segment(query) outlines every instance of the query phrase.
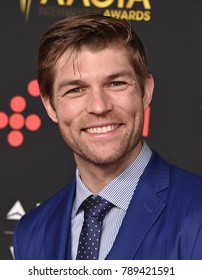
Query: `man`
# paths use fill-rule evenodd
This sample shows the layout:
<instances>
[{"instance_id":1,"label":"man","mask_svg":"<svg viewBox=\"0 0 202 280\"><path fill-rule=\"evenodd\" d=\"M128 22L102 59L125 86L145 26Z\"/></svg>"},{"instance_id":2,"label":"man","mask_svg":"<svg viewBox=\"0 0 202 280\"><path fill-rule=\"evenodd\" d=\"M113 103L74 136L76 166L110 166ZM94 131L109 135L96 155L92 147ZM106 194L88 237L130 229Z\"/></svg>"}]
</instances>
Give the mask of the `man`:
<instances>
[{"instance_id":1,"label":"man","mask_svg":"<svg viewBox=\"0 0 202 280\"><path fill-rule=\"evenodd\" d=\"M143 126L143 116L151 101L154 87L153 79L148 67L146 54L142 43L127 22L94 14L86 14L74 16L56 23L47 31L42 39L39 51L38 70L38 79L43 103L51 119L56 122L66 143L73 152L77 167L75 180L69 185L21 219L16 228L14 239L15 259L182 259L202 259L202 178L197 177L168 164L152 151L141 138ZM96 211L101 212L101 217Z\"/></svg>"}]
</instances>

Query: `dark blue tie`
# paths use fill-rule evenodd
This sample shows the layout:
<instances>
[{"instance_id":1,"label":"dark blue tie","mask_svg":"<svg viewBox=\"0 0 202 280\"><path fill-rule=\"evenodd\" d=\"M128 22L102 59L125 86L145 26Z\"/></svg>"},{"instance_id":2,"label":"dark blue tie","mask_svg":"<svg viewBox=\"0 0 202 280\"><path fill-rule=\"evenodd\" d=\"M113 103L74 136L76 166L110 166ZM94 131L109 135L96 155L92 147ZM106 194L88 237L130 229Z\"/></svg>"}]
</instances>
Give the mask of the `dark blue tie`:
<instances>
[{"instance_id":1,"label":"dark blue tie","mask_svg":"<svg viewBox=\"0 0 202 280\"><path fill-rule=\"evenodd\" d=\"M96 260L98 259L101 234L103 221L106 215L110 210L113 206L113 204L107 201L101 197L99 196L90 196L85 200L81 206L84 211L84 219L83 226L81 232L78 246L78 250L76 259L79 260Z\"/></svg>"}]
</instances>

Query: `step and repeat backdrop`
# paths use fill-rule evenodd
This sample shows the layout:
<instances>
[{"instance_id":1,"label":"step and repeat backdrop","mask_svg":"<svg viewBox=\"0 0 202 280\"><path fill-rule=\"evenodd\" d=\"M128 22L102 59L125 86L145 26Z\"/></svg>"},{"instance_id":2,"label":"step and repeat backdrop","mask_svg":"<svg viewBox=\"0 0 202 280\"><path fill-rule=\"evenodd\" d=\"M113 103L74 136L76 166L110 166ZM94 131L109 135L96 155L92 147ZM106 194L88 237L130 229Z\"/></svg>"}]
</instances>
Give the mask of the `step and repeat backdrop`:
<instances>
[{"instance_id":1,"label":"step and repeat backdrop","mask_svg":"<svg viewBox=\"0 0 202 280\"><path fill-rule=\"evenodd\" d=\"M150 108L145 114L145 123L143 135L149 145L161 154L168 161L189 171L202 176L202 2L198 0L194 1L186 0L171 1L166 0L53 0L17 0L13 1L1 1L0 6L0 101L0 259L13 259L13 233L16 223L22 216L68 183L73 178L75 170L75 164L71 153L62 140L57 127L48 117L41 103L36 74L36 65L39 42L42 35L48 26L54 22L77 13L92 12L129 20L145 44L149 57L149 61L155 82L154 97Z\"/></svg>"}]
</instances>

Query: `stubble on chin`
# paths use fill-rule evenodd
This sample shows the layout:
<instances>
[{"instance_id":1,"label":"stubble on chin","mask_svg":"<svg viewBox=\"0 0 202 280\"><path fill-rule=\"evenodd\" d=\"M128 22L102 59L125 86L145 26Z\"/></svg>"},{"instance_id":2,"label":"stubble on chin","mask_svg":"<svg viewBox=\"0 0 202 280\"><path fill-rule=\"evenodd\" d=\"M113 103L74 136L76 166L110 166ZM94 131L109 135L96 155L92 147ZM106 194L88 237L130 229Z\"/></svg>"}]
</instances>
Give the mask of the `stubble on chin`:
<instances>
[{"instance_id":1,"label":"stubble on chin","mask_svg":"<svg viewBox=\"0 0 202 280\"><path fill-rule=\"evenodd\" d=\"M123 160L124 162L130 154L136 154L135 151L138 145L141 140L142 134L143 120L139 119L139 124L135 131L134 135L129 131L119 136L119 139L115 139L110 142L96 143L92 143L88 142L81 137L73 135L66 135L65 130L61 129L61 133L65 142L73 152L75 159L77 163L82 161L86 163L90 163L99 166L108 166L116 164L122 164Z\"/></svg>"}]
</instances>

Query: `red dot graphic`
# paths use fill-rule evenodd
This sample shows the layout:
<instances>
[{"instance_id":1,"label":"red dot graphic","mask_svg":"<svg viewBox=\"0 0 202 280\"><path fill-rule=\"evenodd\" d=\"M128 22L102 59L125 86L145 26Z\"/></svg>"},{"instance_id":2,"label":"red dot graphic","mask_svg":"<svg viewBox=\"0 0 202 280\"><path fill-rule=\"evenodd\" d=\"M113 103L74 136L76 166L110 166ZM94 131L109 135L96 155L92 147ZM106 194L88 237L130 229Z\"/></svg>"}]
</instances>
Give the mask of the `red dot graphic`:
<instances>
[{"instance_id":1,"label":"red dot graphic","mask_svg":"<svg viewBox=\"0 0 202 280\"><path fill-rule=\"evenodd\" d=\"M10 106L13 111L17 113L19 113L23 111L24 111L24 110L26 107L26 100L21 96L16 96L12 98L10 102Z\"/></svg>"},{"instance_id":2,"label":"red dot graphic","mask_svg":"<svg viewBox=\"0 0 202 280\"><path fill-rule=\"evenodd\" d=\"M21 145L22 145L23 141L24 141L24 137L23 134L19 131L14 130L12 131L8 134L8 135L7 139L9 144L11 145L9 146L18 147Z\"/></svg>"},{"instance_id":3,"label":"red dot graphic","mask_svg":"<svg viewBox=\"0 0 202 280\"><path fill-rule=\"evenodd\" d=\"M15 113L16 114L12 114L10 117L9 122L10 127L14 129L21 129L23 127L25 122L24 118L21 114Z\"/></svg>"},{"instance_id":4,"label":"red dot graphic","mask_svg":"<svg viewBox=\"0 0 202 280\"><path fill-rule=\"evenodd\" d=\"M0 129L1 129L5 128L8 124L8 117L6 113L2 112L0 112Z\"/></svg>"},{"instance_id":5,"label":"red dot graphic","mask_svg":"<svg viewBox=\"0 0 202 280\"><path fill-rule=\"evenodd\" d=\"M31 81L30 81L27 87L27 89L30 95L34 97L36 97L40 96L40 92L38 82L37 80L33 80Z\"/></svg>"},{"instance_id":6,"label":"red dot graphic","mask_svg":"<svg viewBox=\"0 0 202 280\"><path fill-rule=\"evenodd\" d=\"M28 130L33 131L35 131L39 129L41 125L41 120L39 116L34 114L32 114L28 116L25 121L25 124Z\"/></svg>"}]
</instances>

